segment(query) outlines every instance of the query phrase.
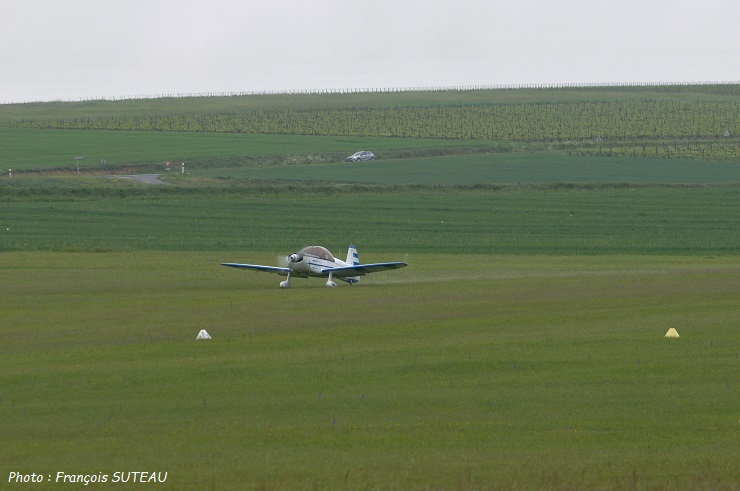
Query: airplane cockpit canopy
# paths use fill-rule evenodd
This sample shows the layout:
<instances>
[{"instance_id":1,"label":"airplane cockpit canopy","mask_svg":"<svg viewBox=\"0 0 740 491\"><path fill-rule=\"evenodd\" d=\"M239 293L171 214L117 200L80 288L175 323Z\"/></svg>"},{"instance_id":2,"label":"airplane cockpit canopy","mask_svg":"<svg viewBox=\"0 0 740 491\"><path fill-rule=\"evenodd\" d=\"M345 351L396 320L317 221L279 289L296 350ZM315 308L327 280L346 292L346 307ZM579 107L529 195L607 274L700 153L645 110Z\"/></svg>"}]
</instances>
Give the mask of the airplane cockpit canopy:
<instances>
[{"instance_id":1,"label":"airplane cockpit canopy","mask_svg":"<svg viewBox=\"0 0 740 491\"><path fill-rule=\"evenodd\" d=\"M319 246L309 246L304 248L299 252L306 255L316 256L316 257L330 261L334 261L334 258L330 252L326 248Z\"/></svg>"}]
</instances>

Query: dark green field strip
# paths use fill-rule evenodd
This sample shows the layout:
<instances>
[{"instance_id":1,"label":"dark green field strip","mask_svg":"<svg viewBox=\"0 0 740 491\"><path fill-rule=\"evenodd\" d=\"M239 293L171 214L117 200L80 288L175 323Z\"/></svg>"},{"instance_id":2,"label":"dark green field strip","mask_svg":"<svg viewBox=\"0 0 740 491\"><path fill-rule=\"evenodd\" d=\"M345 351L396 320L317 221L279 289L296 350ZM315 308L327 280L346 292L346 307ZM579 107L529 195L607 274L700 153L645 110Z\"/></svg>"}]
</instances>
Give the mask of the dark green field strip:
<instances>
[{"instance_id":1,"label":"dark green field strip","mask_svg":"<svg viewBox=\"0 0 740 491\"><path fill-rule=\"evenodd\" d=\"M129 185L107 195L69 190L37 195L27 193L0 201L0 251L41 250L105 251L114 250L223 250L272 250L283 253L313 242L343 249L351 242L361 248L401 254L411 252L527 254L736 254L740 249L740 189L736 187L594 187L515 187L496 190L440 190L428 189L375 192L350 191L338 192L332 188L311 192L279 188L270 192L247 188L240 192L210 189L144 188Z\"/></svg>"},{"instance_id":2,"label":"dark green field strip","mask_svg":"<svg viewBox=\"0 0 740 491\"><path fill-rule=\"evenodd\" d=\"M577 156L541 152L537 153L500 153L403 159L379 160L373 162L330 164L305 166L249 168L210 169L192 172L197 176L250 178L294 182L329 182L391 184L478 184L523 183L643 183L722 184L740 182L740 163L725 163L670 159L644 159Z\"/></svg>"}]
</instances>

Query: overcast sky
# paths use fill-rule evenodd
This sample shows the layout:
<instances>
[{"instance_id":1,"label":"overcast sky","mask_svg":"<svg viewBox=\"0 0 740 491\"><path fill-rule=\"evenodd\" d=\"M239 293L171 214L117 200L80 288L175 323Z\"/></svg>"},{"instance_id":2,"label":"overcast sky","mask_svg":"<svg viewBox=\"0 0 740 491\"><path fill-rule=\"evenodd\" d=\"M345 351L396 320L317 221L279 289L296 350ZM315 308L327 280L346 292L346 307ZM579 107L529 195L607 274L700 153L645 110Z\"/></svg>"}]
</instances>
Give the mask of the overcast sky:
<instances>
[{"instance_id":1,"label":"overcast sky","mask_svg":"<svg viewBox=\"0 0 740 491\"><path fill-rule=\"evenodd\" d=\"M364 0L0 0L0 102L83 99L210 92L236 92L270 90L424 87L515 84L740 81L740 0Z\"/></svg>"}]
</instances>

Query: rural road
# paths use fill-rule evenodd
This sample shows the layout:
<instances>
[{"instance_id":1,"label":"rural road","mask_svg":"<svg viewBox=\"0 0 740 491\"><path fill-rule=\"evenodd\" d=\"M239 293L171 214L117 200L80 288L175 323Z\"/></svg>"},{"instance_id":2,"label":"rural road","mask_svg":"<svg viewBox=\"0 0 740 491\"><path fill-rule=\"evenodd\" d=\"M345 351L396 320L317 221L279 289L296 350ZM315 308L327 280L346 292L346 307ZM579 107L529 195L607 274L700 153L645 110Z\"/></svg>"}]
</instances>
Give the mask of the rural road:
<instances>
[{"instance_id":1,"label":"rural road","mask_svg":"<svg viewBox=\"0 0 740 491\"><path fill-rule=\"evenodd\" d=\"M147 184L164 185L171 185L169 183L159 180L159 174L134 174L132 175L109 175L104 177L109 178L120 178L134 180L143 183Z\"/></svg>"}]
</instances>

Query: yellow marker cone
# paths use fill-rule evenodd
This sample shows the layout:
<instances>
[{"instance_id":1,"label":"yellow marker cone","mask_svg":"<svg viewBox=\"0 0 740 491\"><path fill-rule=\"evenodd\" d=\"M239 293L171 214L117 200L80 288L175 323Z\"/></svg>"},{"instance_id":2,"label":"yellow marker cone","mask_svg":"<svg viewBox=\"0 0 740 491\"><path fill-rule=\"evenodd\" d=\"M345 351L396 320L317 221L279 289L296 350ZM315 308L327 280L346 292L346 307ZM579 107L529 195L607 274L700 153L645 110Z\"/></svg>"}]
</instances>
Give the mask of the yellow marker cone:
<instances>
[{"instance_id":1,"label":"yellow marker cone","mask_svg":"<svg viewBox=\"0 0 740 491\"><path fill-rule=\"evenodd\" d=\"M670 338L678 338L680 337L678 333L675 328L670 328L665 335L665 337Z\"/></svg>"}]
</instances>

